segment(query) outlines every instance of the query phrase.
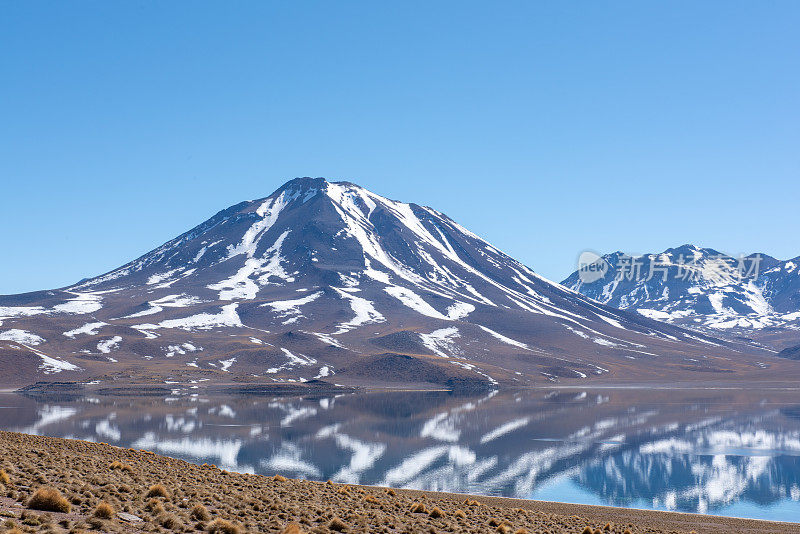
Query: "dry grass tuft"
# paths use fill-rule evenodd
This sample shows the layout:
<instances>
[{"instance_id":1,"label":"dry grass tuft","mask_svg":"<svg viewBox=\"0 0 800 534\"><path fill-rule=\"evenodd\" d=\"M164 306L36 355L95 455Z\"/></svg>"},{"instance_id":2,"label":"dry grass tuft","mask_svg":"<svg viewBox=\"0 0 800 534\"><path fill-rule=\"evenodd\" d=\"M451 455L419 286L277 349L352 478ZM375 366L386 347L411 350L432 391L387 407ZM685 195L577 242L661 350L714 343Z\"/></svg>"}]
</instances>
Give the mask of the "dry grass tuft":
<instances>
[{"instance_id":1,"label":"dry grass tuft","mask_svg":"<svg viewBox=\"0 0 800 534\"><path fill-rule=\"evenodd\" d=\"M386 493L391 496L396 496L396 491L393 489L390 488L386 490Z\"/></svg>"},{"instance_id":2,"label":"dry grass tuft","mask_svg":"<svg viewBox=\"0 0 800 534\"><path fill-rule=\"evenodd\" d=\"M427 513L427 509L423 503L416 502L411 506L410 511L413 513Z\"/></svg>"},{"instance_id":3,"label":"dry grass tuft","mask_svg":"<svg viewBox=\"0 0 800 534\"><path fill-rule=\"evenodd\" d=\"M102 531L107 531L106 526L103 520L99 518L95 517L89 517L86 522L92 529Z\"/></svg>"},{"instance_id":4,"label":"dry grass tuft","mask_svg":"<svg viewBox=\"0 0 800 534\"><path fill-rule=\"evenodd\" d=\"M274 481L277 482L286 482L287 480L287 478L279 474L276 474L273 478Z\"/></svg>"},{"instance_id":5,"label":"dry grass tuft","mask_svg":"<svg viewBox=\"0 0 800 534\"><path fill-rule=\"evenodd\" d=\"M115 512L112 506L106 502L102 501L95 508L93 512L93 516L103 519L109 519L114 518Z\"/></svg>"},{"instance_id":6,"label":"dry grass tuft","mask_svg":"<svg viewBox=\"0 0 800 534\"><path fill-rule=\"evenodd\" d=\"M33 527L37 527L43 524L43 520L42 522L43 517L36 514L31 513L27 511L23 511L20 517L22 524L28 526Z\"/></svg>"},{"instance_id":7,"label":"dry grass tuft","mask_svg":"<svg viewBox=\"0 0 800 534\"><path fill-rule=\"evenodd\" d=\"M434 519L440 518L445 516L443 515L445 515L443 511L437 507L435 507L430 511L429 516Z\"/></svg>"},{"instance_id":8,"label":"dry grass tuft","mask_svg":"<svg viewBox=\"0 0 800 534\"><path fill-rule=\"evenodd\" d=\"M192 509L190 514L190 518L196 521L206 521L210 520L211 516L206 507L201 504L196 504Z\"/></svg>"},{"instance_id":9,"label":"dry grass tuft","mask_svg":"<svg viewBox=\"0 0 800 534\"><path fill-rule=\"evenodd\" d=\"M516 530L514 534L529 534L528 530L524 528L520 528Z\"/></svg>"},{"instance_id":10,"label":"dry grass tuft","mask_svg":"<svg viewBox=\"0 0 800 534\"><path fill-rule=\"evenodd\" d=\"M382 502L372 495L367 495L363 497L363 501L372 504L382 504L380 503Z\"/></svg>"},{"instance_id":11,"label":"dry grass tuft","mask_svg":"<svg viewBox=\"0 0 800 534\"><path fill-rule=\"evenodd\" d=\"M10 478L6 471L2 469L0 469L0 482L4 485L9 485L10 483Z\"/></svg>"},{"instance_id":12,"label":"dry grass tuft","mask_svg":"<svg viewBox=\"0 0 800 534\"><path fill-rule=\"evenodd\" d=\"M152 498L156 497L169 498L169 493L165 487L161 484L157 484L150 487L145 495L146 498Z\"/></svg>"},{"instance_id":13,"label":"dry grass tuft","mask_svg":"<svg viewBox=\"0 0 800 534\"><path fill-rule=\"evenodd\" d=\"M295 522L290 522L284 529L280 534L304 534L304 533L299 524Z\"/></svg>"},{"instance_id":14,"label":"dry grass tuft","mask_svg":"<svg viewBox=\"0 0 800 534\"><path fill-rule=\"evenodd\" d=\"M231 522L220 518L218 518L213 521L207 526L207 532L211 533L228 534L240 534L240 530L238 526Z\"/></svg>"},{"instance_id":15,"label":"dry grass tuft","mask_svg":"<svg viewBox=\"0 0 800 534\"><path fill-rule=\"evenodd\" d=\"M172 530L182 530L182 525L179 520L176 516L170 513L165 513L160 515L157 519L159 524L163 527Z\"/></svg>"},{"instance_id":16,"label":"dry grass tuft","mask_svg":"<svg viewBox=\"0 0 800 534\"><path fill-rule=\"evenodd\" d=\"M109 468L112 470L120 470L124 472L131 472L134 470L131 466L115 460L110 464Z\"/></svg>"},{"instance_id":17,"label":"dry grass tuft","mask_svg":"<svg viewBox=\"0 0 800 534\"><path fill-rule=\"evenodd\" d=\"M586 526L584 530L583 529L582 534L594 534L594 529L590 526Z\"/></svg>"},{"instance_id":18,"label":"dry grass tuft","mask_svg":"<svg viewBox=\"0 0 800 534\"><path fill-rule=\"evenodd\" d=\"M166 511L159 501L155 499L151 499L145 504L145 509L150 512L153 516L157 516Z\"/></svg>"},{"instance_id":19,"label":"dry grass tuft","mask_svg":"<svg viewBox=\"0 0 800 534\"><path fill-rule=\"evenodd\" d=\"M27 504L28 508L39 510L66 513L70 512L71 508L71 504L57 489L50 487L42 487L37 490L29 500Z\"/></svg>"},{"instance_id":20,"label":"dry grass tuft","mask_svg":"<svg viewBox=\"0 0 800 534\"><path fill-rule=\"evenodd\" d=\"M454 513L454 516L460 519L465 519L466 517L466 513L462 510L461 509L457 509Z\"/></svg>"},{"instance_id":21,"label":"dry grass tuft","mask_svg":"<svg viewBox=\"0 0 800 534\"><path fill-rule=\"evenodd\" d=\"M348 529L347 524L337 517L335 515L328 525L328 529L335 531L342 532Z\"/></svg>"}]
</instances>

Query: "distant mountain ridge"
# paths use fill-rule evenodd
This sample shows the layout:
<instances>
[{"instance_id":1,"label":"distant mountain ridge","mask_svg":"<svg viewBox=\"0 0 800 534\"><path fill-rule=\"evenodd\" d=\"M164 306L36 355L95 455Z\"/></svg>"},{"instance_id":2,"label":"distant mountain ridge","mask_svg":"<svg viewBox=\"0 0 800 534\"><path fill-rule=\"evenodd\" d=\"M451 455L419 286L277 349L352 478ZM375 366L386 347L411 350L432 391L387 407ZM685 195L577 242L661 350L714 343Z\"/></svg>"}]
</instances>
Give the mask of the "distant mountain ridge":
<instances>
[{"instance_id":1,"label":"distant mountain ridge","mask_svg":"<svg viewBox=\"0 0 800 534\"><path fill-rule=\"evenodd\" d=\"M783 262L765 254L754 254L743 257L732 257L709 248L700 248L693 245L685 245L658 253L633 257L619 252L603 255L601 260L608 267L603 278L585 281L577 270L561 284L593 299L616 308L635 311L645 316L672 323L719 332L729 330L738 331L759 330L773 328L798 329L800 325L800 256Z\"/></svg>"},{"instance_id":2,"label":"distant mountain ridge","mask_svg":"<svg viewBox=\"0 0 800 534\"><path fill-rule=\"evenodd\" d=\"M266 198L239 203L122 267L63 289L0 297L0 375L23 385L42 378L114 381L147 380L170 384L217 382L295 383L322 380L351 385L429 385L489 388L499 384L526 385L542 381L580 381L592 378L642 380L674 374L691 378L743 373L778 374L787 361L746 342L724 341L598 303L542 277L433 208L391 200L348 182L330 182L320 178L295 178Z\"/></svg>"}]
</instances>

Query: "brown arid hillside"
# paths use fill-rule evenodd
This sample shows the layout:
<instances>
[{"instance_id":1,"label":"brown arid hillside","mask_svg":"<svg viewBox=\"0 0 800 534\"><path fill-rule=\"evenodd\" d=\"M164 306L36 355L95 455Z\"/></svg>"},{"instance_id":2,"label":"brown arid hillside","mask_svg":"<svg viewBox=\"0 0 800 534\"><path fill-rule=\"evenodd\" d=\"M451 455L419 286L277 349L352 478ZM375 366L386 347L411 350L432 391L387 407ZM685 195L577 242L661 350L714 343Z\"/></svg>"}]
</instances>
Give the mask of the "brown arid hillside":
<instances>
[{"instance_id":1,"label":"brown arid hillside","mask_svg":"<svg viewBox=\"0 0 800 534\"><path fill-rule=\"evenodd\" d=\"M800 525L661 512L653 512L508 499L447 494L318 482L228 472L211 465L200 466L138 450L119 448L100 443L0 432L0 532L210 532L233 533L256 532L329 534L333 532L436 533L572 533L581 534L703 532L778 533L800 532Z\"/></svg>"}]
</instances>

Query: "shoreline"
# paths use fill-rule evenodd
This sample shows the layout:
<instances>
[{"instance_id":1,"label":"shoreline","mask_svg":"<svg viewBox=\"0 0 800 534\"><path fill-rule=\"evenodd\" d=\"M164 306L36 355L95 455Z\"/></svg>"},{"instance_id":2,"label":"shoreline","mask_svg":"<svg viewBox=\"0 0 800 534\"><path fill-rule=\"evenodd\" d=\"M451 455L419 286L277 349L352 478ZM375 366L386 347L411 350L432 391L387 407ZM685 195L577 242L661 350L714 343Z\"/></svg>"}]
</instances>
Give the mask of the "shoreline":
<instances>
[{"instance_id":1,"label":"shoreline","mask_svg":"<svg viewBox=\"0 0 800 534\"><path fill-rule=\"evenodd\" d=\"M24 386L0 389L0 394L18 394L44 397L56 395L80 396L89 394L116 397L140 396L145 397L170 396L173 390L192 385L192 392L246 396L277 396L282 397L326 394L413 393L445 392L462 395L481 393L477 390L464 390L410 385L393 387L335 384L318 381L311 383L287 383L241 384L221 382L213 382L198 384L183 383L179 381L167 384L158 382L91 383L79 382L57 382L42 381ZM628 391L648 390L653 391L754 391L785 392L800 391L800 386L793 383L781 382L749 384L734 383L723 381L683 382L621 382L552 383L531 385L498 386L487 391L518 391L589 390Z\"/></svg>"},{"instance_id":2,"label":"shoreline","mask_svg":"<svg viewBox=\"0 0 800 534\"><path fill-rule=\"evenodd\" d=\"M731 529L738 533L769 533L800 532L800 523L796 522L766 520L675 511L668 511L563 502L522 499L510 497L477 495L404 489L399 491L422 495L451 496L458 498L475 498L486 504L497 504L504 507L525 508L561 515L578 515L597 522L605 520L621 524L634 520L663 529L682 529L693 530L700 534L705 532L716 533Z\"/></svg>"},{"instance_id":3,"label":"shoreline","mask_svg":"<svg viewBox=\"0 0 800 534\"><path fill-rule=\"evenodd\" d=\"M76 532L87 530L118 532L168 531L175 532L211 531L214 518L233 523L236 532L283 532L291 522L298 522L299 532L327 533L332 532L503 532L507 534L518 532L584 533L586 527L608 533L643 533L692 532L700 533L733 532L755 534L778 533L800 533L800 524L697 514L543 501L320 482L230 472L148 452L91 442L0 431L0 466L10 477L9 483L0 485L0 531L23 526L27 531ZM40 487L54 487L73 503L70 513L30 511L26 507L31 495ZM109 502L117 516L106 520L92 515L100 501ZM168 497L154 499L145 495L157 484L163 484ZM209 514L206 520L191 516L194 505L203 505ZM425 511L411 509L420 504Z\"/></svg>"}]
</instances>

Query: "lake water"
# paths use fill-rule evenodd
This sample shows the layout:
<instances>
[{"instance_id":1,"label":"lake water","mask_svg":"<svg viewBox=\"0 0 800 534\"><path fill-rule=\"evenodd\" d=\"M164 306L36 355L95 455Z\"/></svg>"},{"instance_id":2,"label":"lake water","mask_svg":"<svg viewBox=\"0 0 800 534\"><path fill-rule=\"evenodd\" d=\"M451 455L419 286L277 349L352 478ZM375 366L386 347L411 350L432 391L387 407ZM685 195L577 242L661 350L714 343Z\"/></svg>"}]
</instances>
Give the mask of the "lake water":
<instances>
[{"instance_id":1,"label":"lake water","mask_svg":"<svg viewBox=\"0 0 800 534\"><path fill-rule=\"evenodd\" d=\"M725 390L539 389L468 396L439 392L364 393L298 398L229 396L217 398L183 390L168 398L86 396L36 399L14 394L0 394L0 429L96 441L148 450L198 463L213 463L224 469L313 479L569 502L683 511L800 522L800 391Z\"/></svg>"}]
</instances>

